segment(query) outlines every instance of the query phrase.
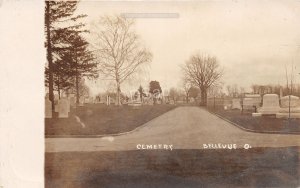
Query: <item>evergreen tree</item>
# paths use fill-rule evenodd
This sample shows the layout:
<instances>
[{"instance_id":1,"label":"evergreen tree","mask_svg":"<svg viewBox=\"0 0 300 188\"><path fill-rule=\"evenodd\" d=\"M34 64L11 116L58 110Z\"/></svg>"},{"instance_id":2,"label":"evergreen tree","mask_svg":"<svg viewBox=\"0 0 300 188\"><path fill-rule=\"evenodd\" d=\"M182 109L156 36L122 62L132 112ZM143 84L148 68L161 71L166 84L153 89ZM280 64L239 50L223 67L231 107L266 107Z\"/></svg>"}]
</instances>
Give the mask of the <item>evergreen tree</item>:
<instances>
[{"instance_id":1,"label":"evergreen tree","mask_svg":"<svg viewBox=\"0 0 300 188\"><path fill-rule=\"evenodd\" d=\"M162 91L160 84L158 81L151 81L149 85L149 93L153 94L158 92L161 93Z\"/></svg>"},{"instance_id":2,"label":"evergreen tree","mask_svg":"<svg viewBox=\"0 0 300 188\"><path fill-rule=\"evenodd\" d=\"M68 75L72 76L74 78L76 91L77 103L79 103L79 96L80 98L79 89L79 83L82 77L84 76L88 78L95 78L98 76L97 63L94 58L93 54L88 48L88 42L82 37L77 33L73 33L72 35L69 35L68 41L70 42L71 48L70 52L65 60L70 64L70 68L68 70Z\"/></svg>"},{"instance_id":3,"label":"evergreen tree","mask_svg":"<svg viewBox=\"0 0 300 188\"><path fill-rule=\"evenodd\" d=\"M75 0L74 2L68 1L45 1L45 30L46 40L45 45L47 49L47 55L48 67L46 67L46 77L45 81L46 81L49 88L49 99L52 103L52 110L54 110L54 80L55 70L59 70L54 64L55 59L54 57L59 49L58 47L61 43L63 38L59 36L65 31L75 29L69 26L67 27L58 27L59 23L71 21L76 22L77 19L82 16L73 17L73 14L76 9L77 3ZM76 26L80 26L80 24Z\"/></svg>"},{"instance_id":4,"label":"evergreen tree","mask_svg":"<svg viewBox=\"0 0 300 188\"><path fill-rule=\"evenodd\" d=\"M45 45L47 49L47 55L48 65L45 70L45 78L46 84L49 88L49 98L52 103L52 109L54 109L54 105L53 101L55 88L60 94L60 90L70 88L76 86L77 94L77 103L79 96L78 87L79 81L82 76L95 76L93 69L96 69L96 63L90 63L92 60L92 54L87 48L88 43L85 40L80 34L88 31L84 29L84 24L78 21L81 18L86 17L86 15L80 15L74 16L74 11L76 10L78 1L46 1L45 12L45 30L46 40Z\"/></svg>"}]
</instances>

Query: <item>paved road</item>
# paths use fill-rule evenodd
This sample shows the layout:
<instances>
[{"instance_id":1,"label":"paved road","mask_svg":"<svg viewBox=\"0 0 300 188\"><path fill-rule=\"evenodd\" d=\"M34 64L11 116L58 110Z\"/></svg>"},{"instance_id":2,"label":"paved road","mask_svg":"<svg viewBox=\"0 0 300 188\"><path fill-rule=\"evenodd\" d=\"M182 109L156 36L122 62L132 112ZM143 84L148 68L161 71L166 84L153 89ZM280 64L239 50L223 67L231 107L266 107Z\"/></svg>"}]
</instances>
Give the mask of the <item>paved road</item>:
<instances>
[{"instance_id":1,"label":"paved road","mask_svg":"<svg viewBox=\"0 0 300 188\"><path fill-rule=\"evenodd\" d=\"M173 145L172 149L203 149L203 144L236 144L238 148L243 148L246 143L253 147L277 147L300 146L300 135L290 135L266 134L246 132L219 118L203 109L196 107L179 107L152 120L136 131L126 134L112 137L92 138L46 138L46 152L80 151L108 151L131 150L136 150L138 144L152 145L159 144Z\"/></svg>"}]
</instances>

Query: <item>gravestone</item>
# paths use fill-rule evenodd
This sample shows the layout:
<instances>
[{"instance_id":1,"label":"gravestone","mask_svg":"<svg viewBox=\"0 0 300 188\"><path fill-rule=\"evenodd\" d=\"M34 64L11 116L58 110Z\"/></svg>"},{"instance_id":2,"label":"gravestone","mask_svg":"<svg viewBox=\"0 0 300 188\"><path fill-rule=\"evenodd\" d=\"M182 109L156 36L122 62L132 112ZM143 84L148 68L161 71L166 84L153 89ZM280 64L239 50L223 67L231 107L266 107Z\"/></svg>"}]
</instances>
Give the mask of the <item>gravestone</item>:
<instances>
[{"instance_id":1,"label":"gravestone","mask_svg":"<svg viewBox=\"0 0 300 188\"><path fill-rule=\"evenodd\" d=\"M89 103L92 104L94 103L94 98L93 97L89 97Z\"/></svg>"},{"instance_id":2,"label":"gravestone","mask_svg":"<svg viewBox=\"0 0 300 188\"><path fill-rule=\"evenodd\" d=\"M76 97L71 97L69 98L70 104L71 107L76 107Z\"/></svg>"},{"instance_id":3,"label":"gravestone","mask_svg":"<svg viewBox=\"0 0 300 188\"><path fill-rule=\"evenodd\" d=\"M172 105L176 104L175 103L175 102L172 98L170 101L171 106Z\"/></svg>"},{"instance_id":4,"label":"gravestone","mask_svg":"<svg viewBox=\"0 0 300 188\"><path fill-rule=\"evenodd\" d=\"M112 97L110 97L110 105L118 105L116 101L118 100Z\"/></svg>"},{"instance_id":5,"label":"gravestone","mask_svg":"<svg viewBox=\"0 0 300 188\"><path fill-rule=\"evenodd\" d=\"M255 110L256 107L256 110L259 106L260 108L261 102L261 96L258 94L245 94L245 98L243 98L242 102L242 106L243 110Z\"/></svg>"},{"instance_id":6,"label":"gravestone","mask_svg":"<svg viewBox=\"0 0 300 188\"><path fill-rule=\"evenodd\" d=\"M85 104L90 103L89 101L89 97L84 97L84 102Z\"/></svg>"},{"instance_id":7,"label":"gravestone","mask_svg":"<svg viewBox=\"0 0 300 188\"><path fill-rule=\"evenodd\" d=\"M79 98L79 102L78 106L84 106L84 97L82 96L80 97Z\"/></svg>"},{"instance_id":8,"label":"gravestone","mask_svg":"<svg viewBox=\"0 0 300 188\"><path fill-rule=\"evenodd\" d=\"M276 113L276 118L289 118L287 117L296 118L300 118L300 101L299 97L290 95L292 96L286 96L282 97L280 101L281 103L281 107L278 113Z\"/></svg>"},{"instance_id":9,"label":"gravestone","mask_svg":"<svg viewBox=\"0 0 300 188\"><path fill-rule=\"evenodd\" d=\"M280 109L279 102L279 98L277 94L265 94L263 97L263 103L262 107L258 108L258 113L261 113L263 115L272 115L278 113Z\"/></svg>"},{"instance_id":10,"label":"gravestone","mask_svg":"<svg viewBox=\"0 0 300 188\"><path fill-rule=\"evenodd\" d=\"M230 108L235 109L241 109L241 103L239 98L236 98L232 99L232 107Z\"/></svg>"},{"instance_id":11,"label":"gravestone","mask_svg":"<svg viewBox=\"0 0 300 188\"><path fill-rule=\"evenodd\" d=\"M128 104L128 106L130 106L134 109L139 109L142 105L141 101L130 101Z\"/></svg>"},{"instance_id":12,"label":"gravestone","mask_svg":"<svg viewBox=\"0 0 300 188\"><path fill-rule=\"evenodd\" d=\"M162 101L161 100L157 100L156 103L157 104L162 104Z\"/></svg>"},{"instance_id":13,"label":"gravestone","mask_svg":"<svg viewBox=\"0 0 300 188\"><path fill-rule=\"evenodd\" d=\"M245 94L245 98L251 98L256 102L261 102L261 98L262 99L260 94Z\"/></svg>"},{"instance_id":14,"label":"gravestone","mask_svg":"<svg viewBox=\"0 0 300 188\"><path fill-rule=\"evenodd\" d=\"M54 94L54 103L57 104L59 99L59 95L58 94Z\"/></svg>"},{"instance_id":15,"label":"gravestone","mask_svg":"<svg viewBox=\"0 0 300 188\"><path fill-rule=\"evenodd\" d=\"M52 118L52 108L51 101L47 98L45 98L45 118Z\"/></svg>"},{"instance_id":16,"label":"gravestone","mask_svg":"<svg viewBox=\"0 0 300 188\"><path fill-rule=\"evenodd\" d=\"M84 103L88 104L92 104L93 102L93 97L84 97Z\"/></svg>"},{"instance_id":17,"label":"gravestone","mask_svg":"<svg viewBox=\"0 0 300 188\"><path fill-rule=\"evenodd\" d=\"M260 94L245 94L245 97L248 98L260 98L261 97Z\"/></svg>"},{"instance_id":18,"label":"gravestone","mask_svg":"<svg viewBox=\"0 0 300 188\"><path fill-rule=\"evenodd\" d=\"M260 95L258 94L245 94L245 98L247 98L251 99L254 106L259 107L261 104L262 99Z\"/></svg>"},{"instance_id":19,"label":"gravestone","mask_svg":"<svg viewBox=\"0 0 300 188\"><path fill-rule=\"evenodd\" d=\"M149 97L145 97L144 100L144 104L147 105L153 105L153 100Z\"/></svg>"},{"instance_id":20,"label":"gravestone","mask_svg":"<svg viewBox=\"0 0 300 188\"><path fill-rule=\"evenodd\" d=\"M107 95L106 100L106 105L108 105L109 106L111 102L111 99L109 95Z\"/></svg>"},{"instance_id":21,"label":"gravestone","mask_svg":"<svg viewBox=\"0 0 300 188\"><path fill-rule=\"evenodd\" d=\"M291 109L292 108L294 107L298 107L300 106L300 102L299 97L291 95L292 96L287 96L281 97L280 101L281 103L281 107L284 108L288 108L290 104Z\"/></svg>"},{"instance_id":22,"label":"gravestone","mask_svg":"<svg viewBox=\"0 0 300 188\"><path fill-rule=\"evenodd\" d=\"M253 98L243 98L242 102L243 108L243 110L254 110L254 109L256 105L256 104Z\"/></svg>"},{"instance_id":23,"label":"gravestone","mask_svg":"<svg viewBox=\"0 0 300 188\"><path fill-rule=\"evenodd\" d=\"M59 100L57 105L55 107L55 112L58 112L58 117L61 118L68 118L69 116L70 108L70 104L67 98L63 98Z\"/></svg>"},{"instance_id":24,"label":"gravestone","mask_svg":"<svg viewBox=\"0 0 300 188\"><path fill-rule=\"evenodd\" d=\"M228 99L224 99L223 102L223 106L224 110L228 110L232 108L232 101ZM218 98L217 102L215 98L214 103L215 107L217 104L218 106L219 100Z\"/></svg>"},{"instance_id":25,"label":"gravestone","mask_svg":"<svg viewBox=\"0 0 300 188\"><path fill-rule=\"evenodd\" d=\"M70 106L72 107L76 107L76 99L75 94L70 94L69 97Z\"/></svg>"}]
</instances>

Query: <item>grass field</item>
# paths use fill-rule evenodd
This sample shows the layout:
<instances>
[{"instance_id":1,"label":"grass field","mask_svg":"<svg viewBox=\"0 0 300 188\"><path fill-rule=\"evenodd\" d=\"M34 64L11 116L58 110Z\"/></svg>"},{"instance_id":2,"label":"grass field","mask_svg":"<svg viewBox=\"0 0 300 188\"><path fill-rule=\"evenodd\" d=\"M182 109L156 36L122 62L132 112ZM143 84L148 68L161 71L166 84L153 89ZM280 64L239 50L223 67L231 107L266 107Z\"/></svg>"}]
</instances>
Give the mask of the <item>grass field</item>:
<instances>
[{"instance_id":1,"label":"grass field","mask_svg":"<svg viewBox=\"0 0 300 188\"><path fill-rule=\"evenodd\" d=\"M240 110L225 110L222 108L214 108L210 107L212 108L207 108L209 111L214 113L234 123L244 128L260 132L271 132L282 133L284 134L289 133L300 134L300 119L290 119L290 120L283 118L276 118L274 114L274 116L268 116L254 117L252 116L252 112L246 111L242 113L241 112Z\"/></svg>"},{"instance_id":2,"label":"grass field","mask_svg":"<svg viewBox=\"0 0 300 188\"><path fill-rule=\"evenodd\" d=\"M159 116L164 113L176 107L173 105L164 105L142 106L138 109L134 109L131 107L125 106L121 107L113 106L107 106L103 104L90 104L83 107L77 107L76 109L72 109L69 114L69 118L57 118L45 119L45 135L93 135L112 134L125 132L130 131L140 126L154 118ZM78 118L74 117L77 116Z\"/></svg>"},{"instance_id":3,"label":"grass field","mask_svg":"<svg viewBox=\"0 0 300 188\"><path fill-rule=\"evenodd\" d=\"M297 187L300 185L299 178L299 148L295 147L287 148L255 148L248 150L239 149L237 150L179 150L167 151L163 150L104 152L76 152L54 153L46 153L45 158L45 188L62 188L66 187L79 188L83 187L94 188L98 187L105 188L169 188L228 187Z\"/></svg>"}]
</instances>

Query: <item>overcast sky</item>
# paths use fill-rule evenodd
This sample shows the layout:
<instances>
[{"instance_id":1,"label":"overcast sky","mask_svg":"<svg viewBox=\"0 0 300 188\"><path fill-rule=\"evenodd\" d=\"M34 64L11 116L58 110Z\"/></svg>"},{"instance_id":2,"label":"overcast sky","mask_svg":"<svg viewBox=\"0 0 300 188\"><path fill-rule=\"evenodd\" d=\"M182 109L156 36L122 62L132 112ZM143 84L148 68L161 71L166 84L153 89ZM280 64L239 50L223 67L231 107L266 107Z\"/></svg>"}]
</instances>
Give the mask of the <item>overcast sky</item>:
<instances>
[{"instance_id":1,"label":"overcast sky","mask_svg":"<svg viewBox=\"0 0 300 188\"><path fill-rule=\"evenodd\" d=\"M77 13L83 13L88 14L88 22L98 18L103 15L125 13L179 13L179 18L140 18L136 19L136 31L143 41L145 45L153 54L153 59L148 75L143 75L141 81L137 81L135 86L141 84L146 86L150 80L155 80L159 81L164 89L179 85L181 75L179 65L184 63L193 53L204 53L216 56L225 71L222 81L226 84L236 84L247 89L253 84L285 84L285 65L291 68L292 62L296 68L296 72L300 72L300 1L219 1L209 2L207 1L195 2L106 2L88 1L79 3ZM93 92L97 92L101 87L98 82L97 86L92 84ZM296 75L296 81L300 83L300 75ZM131 87L125 86L127 89Z\"/></svg>"}]
</instances>

